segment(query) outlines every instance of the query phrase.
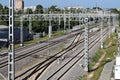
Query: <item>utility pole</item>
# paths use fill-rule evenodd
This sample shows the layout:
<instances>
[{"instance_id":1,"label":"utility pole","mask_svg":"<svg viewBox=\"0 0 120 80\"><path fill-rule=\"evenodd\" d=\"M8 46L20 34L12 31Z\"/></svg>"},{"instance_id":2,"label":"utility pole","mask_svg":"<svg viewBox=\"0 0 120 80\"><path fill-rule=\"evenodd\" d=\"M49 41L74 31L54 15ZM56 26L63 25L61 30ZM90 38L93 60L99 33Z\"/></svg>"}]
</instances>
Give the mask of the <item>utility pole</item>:
<instances>
[{"instance_id":1,"label":"utility pole","mask_svg":"<svg viewBox=\"0 0 120 80\"><path fill-rule=\"evenodd\" d=\"M103 13L101 16L101 48L103 48L103 20L104 22L103 17Z\"/></svg>"},{"instance_id":2,"label":"utility pole","mask_svg":"<svg viewBox=\"0 0 120 80\"><path fill-rule=\"evenodd\" d=\"M71 15L69 11L69 18L68 23L69 31L70 33L70 25Z\"/></svg>"},{"instance_id":3,"label":"utility pole","mask_svg":"<svg viewBox=\"0 0 120 80\"><path fill-rule=\"evenodd\" d=\"M31 20L31 16L29 16L29 34L32 34L32 25Z\"/></svg>"},{"instance_id":4,"label":"utility pole","mask_svg":"<svg viewBox=\"0 0 120 80\"><path fill-rule=\"evenodd\" d=\"M80 18L81 20L80 16L80 12L79 14L79 25L81 25L81 21Z\"/></svg>"},{"instance_id":5,"label":"utility pole","mask_svg":"<svg viewBox=\"0 0 120 80\"><path fill-rule=\"evenodd\" d=\"M64 32L65 34L66 26L66 15L64 11Z\"/></svg>"},{"instance_id":6,"label":"utility pole","mask_svg":"<svg viewBox=\"0 0 120 80\"><path fill-rule=\"evenodd\" d=\"M113 26L115 30L116 33L117 31L117 26L115 22L115 17L117 16L114 15L112 16Z\"/></svg>"},{"instance_id":7,"label":"utility pole","mask_svg":"<svg viewBox=\"0 0 120 80\"><path fill-rule=\"evenodd\" d=\"M111 19L109 14L108 22L109 32L108 30L109 34L109 39L110 37L111 31L110 27L111 25L110 21L111 23Z\"/></svg>"},{"instance_id":8,"label":"utility pole","mask_svg":"<svg viewBox=\"0 0 120 80\"><path fill-rule=\"evenodd\" d=\"M59 17L59 31L60 29L61 21L60 14Z\"/></svg>"},{"instance_id":9,"label":"utility pole","mask_svg":"<svg viewBox=\"0 0 120 80\"><path fill-rule=\"evenodd\" d=\"M21 15L21 22L20 35L20 46L23 46L23 15Z\"/></svg>"},{"instance_id":10,"label":"utility pole","mask_svg":"<svg viewBox=\"0 0 120 80\"><path fill-rule=\"evenodd\" d=\"M85 53L84 58L84 62L85 60L84 65L84 70L88 72L89 68L89 39L88 32L89 34L88 30L88 26L89 28L88 23L88 18L85 18L84 22L85 24L85 33L84 38L85 36L85 41L84 48L85 46L84 55Z\"/></svg>"},{"instance_id":11,"label":"utility pole","mask_svg":"<svg viewBox=\"0 0 120 80\"><path fill-rule=\"evenodd\" d=\"M15 56L14 47L14 0L9 0L9 44L8 57L8 80L15 80L15 63L14 56L15 58L14 54Z\"/></svg>"},{"instance_id":12,"label":"utility pole","mask_svg":"<svg viewBox=\"0 0 120 80\"><path fill-rule=\"evenodd\" d=\"M51 38L52 32L52 25L51 24L52 16L50 11L49 16L49 38Z\"/></svg>"}]
</instances>

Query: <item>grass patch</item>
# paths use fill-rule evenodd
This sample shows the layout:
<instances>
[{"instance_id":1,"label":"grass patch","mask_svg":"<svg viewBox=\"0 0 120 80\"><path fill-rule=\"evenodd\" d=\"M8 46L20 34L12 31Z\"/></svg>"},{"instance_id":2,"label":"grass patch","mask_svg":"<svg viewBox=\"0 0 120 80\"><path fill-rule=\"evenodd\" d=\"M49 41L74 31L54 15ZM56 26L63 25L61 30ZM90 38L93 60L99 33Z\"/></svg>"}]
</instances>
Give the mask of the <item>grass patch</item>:
<instances>
[{"instance_id":1,"label":"grass patch","mask_svg":"<svg viewBox=\"0 0 120 80\"><path fill-rule=\"evenodd\" d=\"M94 65L98 62L99 58L102 56L103 52L103 50L107 53L103 59L100 63L99 67L98 68L94 70L94 75L91 80L98 80L100 76L105 64L110 61L114 59L114 55L117 51L118 47L117 43L118 45L117 34L115 33L111 35L111 38L107 38L104 43L104 46L110 45L108 47L103 49L99 49L97 53L93 56L90 63L90 67L88 68L92 69ZM116 36L116 40L115 38ZM108 60L109 59L111 60Z\"/></svg>"},{"instance_id":2,"label":"grass patch","mask_svg":"<svg viewBox=\"0 0 120 80\"><path fill-rule=\"evenodd\" d=\"M57 32L53 32L52 37L55 37L60 36L64 34L64 31L55 31Z\"/></svg>"},{"instance_id":3,"label":"grass patch","mask_svg":"<svg viewBox=\"0 0 120 80\"><path fill-rule=\"evenodd\" d=\"M100 47L96 54L92 57L90 62L89 69L92 70L93 66L97 63L99 59L102 55L103 53L101 48Z\"/></svg>"},{"instance_id":4,"label":"grass patch","mask_svg":"<svg viewBox=\"0 0 120 80\"><path fill-rule=\"evenodd\" d=\"M81 77L80 78L79 80L87 80L87 75L85 75Z\"/></svg>"}]
</instances>

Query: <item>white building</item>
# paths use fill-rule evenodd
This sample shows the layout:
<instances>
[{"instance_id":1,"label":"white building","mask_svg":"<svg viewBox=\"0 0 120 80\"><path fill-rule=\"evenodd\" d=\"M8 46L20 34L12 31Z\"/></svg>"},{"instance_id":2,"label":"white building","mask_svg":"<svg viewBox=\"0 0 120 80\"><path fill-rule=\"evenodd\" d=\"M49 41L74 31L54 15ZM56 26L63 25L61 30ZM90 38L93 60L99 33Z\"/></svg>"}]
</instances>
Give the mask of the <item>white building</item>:
<instances>
[{"instance_id":1,"label":"white building","mask_svg":"<svg viewBox=\"0 0 120 80\"><path fill-rule=\"evenodd\" d=\"M35 11L36 7L37 6L31 6L27 7L24 7L24 11L26 11L28 9L32 9L32 11Z\"/></svg>"},{"instance_id":2,"label":"white building","mask_svg":"<svg viewBox=\"0 0 120 80\"><path fill-rule=\"evenodd\" d=\"M83 9L83 7L78 5L78 6L66 7L62 9L69 9L67 10L74 9Z\"/></svg>"},{"instance_id":3,"label":"white building","mask_svg":"<svg viewBox=\"0 0 120 80\"><path fill-rule=\"evenodd\" d=\"M120 8L117 8L118 11L120 11Z\"/></svg>"}]
</instances>

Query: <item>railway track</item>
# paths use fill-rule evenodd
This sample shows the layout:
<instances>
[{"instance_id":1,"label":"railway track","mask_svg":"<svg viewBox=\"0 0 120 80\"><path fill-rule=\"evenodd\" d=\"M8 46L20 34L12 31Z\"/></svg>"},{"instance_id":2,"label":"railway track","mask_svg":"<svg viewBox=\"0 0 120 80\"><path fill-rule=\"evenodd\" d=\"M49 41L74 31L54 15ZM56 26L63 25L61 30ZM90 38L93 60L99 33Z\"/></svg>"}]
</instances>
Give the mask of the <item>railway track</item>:
<instances>
[{"instance_id":1,"label":"railway track","mask_svg":"<svg viewBox=\"0 0 120 80\"><path fill-rule=\"evenodd\" d=\"M48 60L45 61L43 63L38 64L32 68L21 74L23 74L16 77L17 78L29 72L30 70L34 69L33 71L31 71L31 73L27 77L23 79L24 80L28 79L29 77L32 76L34 73L40 70L43 69L44 72L45 67L48 68L46 66L50 64L58 58L62 56L61 54L59 57L57 56L57 57L55 57L56 55L50 57ZM68 48L64 50L67 50L67 51L63 52L66 53L75 47L75 46L78 45L78 41L77 44L75 43L75 45L73 47ZM81 41L79 44L82 43L85 40ZM47 61L50 61L47 63ZM41 74L42 72L40 73ZM44 65L43 64L44 63ZM68 49L68 50L67 49ZM58 53L57 54L58 54ZM45 64L46 63L46 64ZM42 65L42 66L41 65ZM34 68L35 68L35 69ZM43 68L44 68L44 69Z\"/></svg>"},{"instance_id":2,"label":"railway track","mask_svg":"<svg viewBox=\"0 0 120 80\"><path fill-rule=\"evenodd\" d=\"M71 45L66 48L67 48L59 52L58 53L52 56L51 56L45 60L43 62L39 63L33 67L27 70L20 75L17 76L16 78L20 77L21 76L32 70L33 70L31 73L31 74L29 74L30 75L25 78L25 79L27 78L35 72L45 67L46 65L50 64L52 62L58 58L58 55L59 57L62 56L63 54L66 53L68 50L72 49L76 45L72 46ZM62 53L60 54L60 53ZM68 47L69 47L69 48ZM66 51L67 50L67 51ZM33 70L34 69L34 70Z\"/></svg>"},{"instance_id":3,"label":"railway track","mask_svg":"<svg viewBox=\"0 0 120 80\"><path fill-rule=\"evenodd\" d=\"M56 80L60 80L74 65L77 64L78 61L80 61L84 57L84 53L83 54L81 54L84 51L84 48L82 50L80 50L80 52L77 53L75 56L72 57L69 61L65 63L64 65L55 71L54 73L51 74L46 80L51 80L55 78ZM98 37L89 44L90 47L89 47L89 51L101 39ZM41 76L38 75L35 77L35 80L36 80ZM71 66L68 67L67 69L67 65L71 64ZM79 58L76 58L77 56L80 56ZM97 40L95 41L95 40ZM104 34L105 35L105 34ZM91 44L92 44L92 45ZM91 46L90 45L91 45Z\"/></svg>"},{"instance_id":4,"label":"railway track","mask_svg":"<svg viewBox=\"0 0 120 80\"><path fill-rule=\"evenodd\" d=\"M49 47L51 47L57 44L59 43L57 42L61 42L65 40L65 39L72 38L74 36L84 32L85 31L81 30L82 31L75 34L69 36L64 39L61 39L58 41L51 42L51 43L42 47L36 49L32 51L22 54L18 55L20 56L15 56L15 62L19 61L32 55L43 50L47 49L49 45ZM9 64L7 63L8 61L6 57L5 59L0 62L0 68L3 68ZM97 26L96 24L94 27ZM93 28L93 27L92 26L92 28Z\"/></svg>"},{"instance_id":5,"label":"railway track","mask_svg":"<svg viewBox=\"0 0 120 80\"><path fill-rule=\"evenodd\" d=\"M47 40L45 41L43 41L31 44L20 48L15 49L15 52L27 49L31 47L36 45L37 44L41 43L48 42ZM75 35L74 32L79 33L79 31L82 31L84 29L80 29L73 31L68 34L73 34L65 38L70 38L74 36ZM3 53L5 54L0 54L0 56L1 58L7 56L9 54L7 53ZM95 24L93 25L95 26L91 25L89 25L94 27L90 27L90 29L91 29L98 26L100 24ZM60 41L59 39L58 42ZM67 34L66 33L66 35L67 35ZM51 38L51 40L52 40L52 39Z\"/></svg>"},{"instance_id":6,"label":"railway track","mask_svg":"<svg viewBox=\"0 0 120 80\"><path fill-rule=\"evenodd\" d=\"M23 50L30 48L33 46L37 45L35 44L43 43L41 42L37 43L35 43L28 46L23 47L15 49L15 53L20 51ZM73 34L71 35L66 37L65 39L67 39L67 38L71 38L77 34L80 32L78 31L83 31L83 29L78 29L80 30L76 30L69 33L69 34ZM0 54L0 56L1 58L7 56L8 53L3 53L5 54ZM52 40L49 42L62 42L60 41L65 40L63 39L59 39L61 40L53 41ZM98 26L98 24L97 24L92 27L89 28L91 29ZM42 41L44 42L48 42L47 39L46 41ZM6 57L4 60L7 59ZM76 34L73 33L76 32ZM45 46L47 46L46 44ZM91 26L92 26L92 25L91 24ZM51 44L52 44L53 43L51 43ZM44 46L43 45L43 47L44 47Z\"/></svg>"}]
</instances>

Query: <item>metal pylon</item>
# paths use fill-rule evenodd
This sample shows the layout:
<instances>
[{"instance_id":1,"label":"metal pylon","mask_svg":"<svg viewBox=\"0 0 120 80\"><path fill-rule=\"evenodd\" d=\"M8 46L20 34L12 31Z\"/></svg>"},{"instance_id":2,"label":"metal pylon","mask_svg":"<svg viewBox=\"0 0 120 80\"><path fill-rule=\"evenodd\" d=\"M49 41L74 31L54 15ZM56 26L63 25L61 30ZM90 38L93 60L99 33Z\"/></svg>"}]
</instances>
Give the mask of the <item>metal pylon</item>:
<instances>
[{"instance_id":1,"label":"metal pylon","mask_svg":"<svg viewBox=\"0 0 120 80\"><path fill-rule=\"evenodd\" d=\"M14 55L15 55L14 48L14 0L9 0L9 44L8 57L8 80L15 80L15 68Z\"/></svg>"},{"instance_id":2,"label":"metal pylon","mask_svg":"<svg viewBox=\"0 0 120 80\"><path fill-rule=\"evenodd\" d=\"M85 33L84 38L85 36L85 41L84 48L85 46L84 55L85 53L84 58L84 62L85 60L84 65L84 70L87 71L89 70L89 66L88 68L89 64L89 43L88 30L88 18L85 18L84 23L85 21Z\"/></svg>"}]
</instances>

